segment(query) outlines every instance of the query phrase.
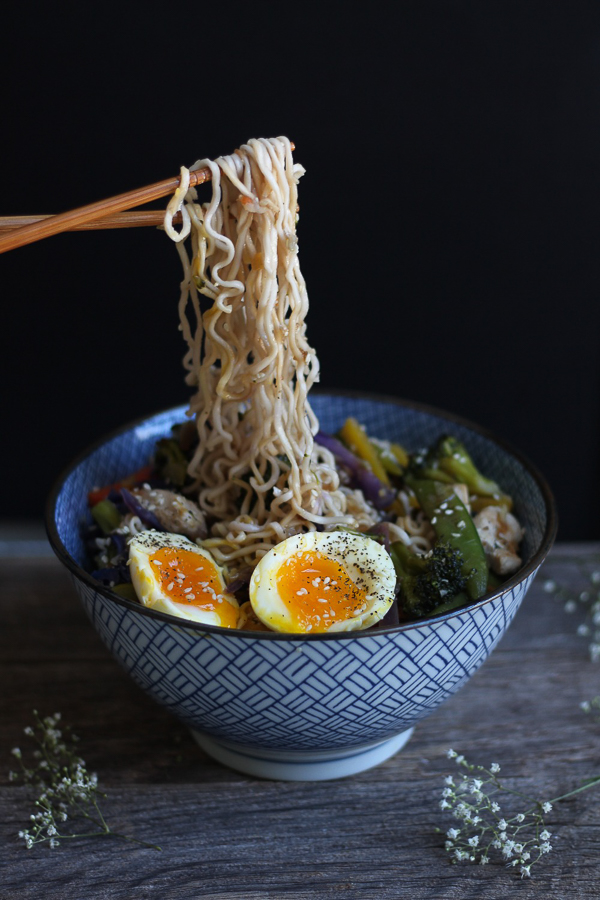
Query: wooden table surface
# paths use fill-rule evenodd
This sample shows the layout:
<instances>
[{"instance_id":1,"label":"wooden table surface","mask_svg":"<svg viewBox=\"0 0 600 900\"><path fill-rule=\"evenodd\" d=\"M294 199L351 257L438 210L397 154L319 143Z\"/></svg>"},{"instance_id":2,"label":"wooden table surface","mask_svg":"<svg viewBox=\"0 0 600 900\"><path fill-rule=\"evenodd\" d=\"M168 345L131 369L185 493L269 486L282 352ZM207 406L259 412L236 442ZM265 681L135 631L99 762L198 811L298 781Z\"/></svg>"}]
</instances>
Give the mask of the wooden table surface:
<instances>
[{"instance_id":1,"label":"wooden table surface","mask_svg":"<svg viewBox=\"0 0 600 900\"><path fill-rule=\"evenodd\" d=\"M228 770L201 753L186 729L143 694L116 664L90 626L64 570L39 544L7 546L0 562L2 624L0 631L2 765L0 769L0 898L16 898L264 898L434 898L542 898L597 898L600 852L600 787L556 805L547 818L554 848L524 881L497 861L487 866L451 865L436 827L452 827L439 808L443 777L456 771L445 752L450 746L480 765L497 761L513 787L543 799L560 795L600 771L600 720L582 712L579 703L600 694L600 664L589 661L586 639L575 633L584 616L583 606L570 614L559 599L543 590L544 579L553 578L583 589L585 582L571 555L599 553L599 545L558 545L535 582L512 626L492 656L459 693L418 726L405 749L379 767L347 779L316 783L289 783L260 780ZM34 707L44 716L58 711L81 737L80 752L108 795L102 809L114 828L163 847L162 853L110 838L92 838L64 843L53 851L43 844L28 851L17 837L31 810L26 788L9 782L10 748L28 744L22 729L31 722Z\"/></svg>"}]
</instances>

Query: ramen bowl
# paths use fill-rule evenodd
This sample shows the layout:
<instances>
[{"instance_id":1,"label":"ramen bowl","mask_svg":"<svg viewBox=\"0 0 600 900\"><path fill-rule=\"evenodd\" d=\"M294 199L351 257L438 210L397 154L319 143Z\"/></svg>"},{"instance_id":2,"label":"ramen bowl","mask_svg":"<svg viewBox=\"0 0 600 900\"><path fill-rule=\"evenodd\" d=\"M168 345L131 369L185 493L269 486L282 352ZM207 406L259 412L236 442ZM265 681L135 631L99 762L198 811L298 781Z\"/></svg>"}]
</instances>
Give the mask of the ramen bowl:
<instances>
[{"instance_id":1,"label":"ramen bowl","mask_svg":"<svg viewBox=\"0 0 600 900\"><path fill-rule=\"evenodd\" d=\"M443 433L452 433L465 442L478 467L514 497L516 514L526 532L521 548L523 567L492 594L450 612L386 629L329 634L289 635L272 632L244 632L187 622L122 598L96 582L86 570L85 525L89 520L87 492L96 486L114 482L148 463L156 441L184 418L184 407L175 408L129 425L87 451L61 477L48 502L47 529L53 549L68 570L92 624L117 661L142 689L190 729L206 753L237 770L262 777L292 780L318 780L346 776L374 766L398 751L407 742L414 726L456 693L483 663L508 628L555 537L556 519L552 496L542 477L522 456L480 428L448 414L421 405L385 398L317 393L312 404L324 430L335 432L349 415L358 419L373 436L397 441L413 451L430 444Z\"/></svg>"}]
</instances>

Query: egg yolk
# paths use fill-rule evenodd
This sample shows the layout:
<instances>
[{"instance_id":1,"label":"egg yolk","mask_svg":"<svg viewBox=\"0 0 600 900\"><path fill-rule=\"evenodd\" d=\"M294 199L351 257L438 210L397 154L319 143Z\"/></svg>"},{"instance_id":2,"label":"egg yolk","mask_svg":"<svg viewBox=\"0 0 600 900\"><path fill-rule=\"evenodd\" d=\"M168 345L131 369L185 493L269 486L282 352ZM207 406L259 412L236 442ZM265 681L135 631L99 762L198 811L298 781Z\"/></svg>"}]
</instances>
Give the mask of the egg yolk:
<instances>
[{"instance_id":1,"label":"egg yolk","mask_svg":"<svg viewBox=\"0 0 600 900\"><path fill-rule=\"evenodd\" d=\"M367 592L354 582L339 562L315 552L305 552L294 555L281 565L277 575L277 587L280 596L285 603L298 631L327 632L334 623L348 620L365 611Z\"/></svg>"},{"instance_id":2,"label":"egg yolk","mask_svg":"<svg viewBox=\"0 0 600 900\"><path fill-rule=\"evenodd\" d=\"M163 591L164 595L176 603L194 606L217 614L223 627L237 628L238 609L222 597L223 586L215 566L207 559L198 553L180 548L163 547L152 552L150 558L152 570Z\"/></svg>"}]
</instances>

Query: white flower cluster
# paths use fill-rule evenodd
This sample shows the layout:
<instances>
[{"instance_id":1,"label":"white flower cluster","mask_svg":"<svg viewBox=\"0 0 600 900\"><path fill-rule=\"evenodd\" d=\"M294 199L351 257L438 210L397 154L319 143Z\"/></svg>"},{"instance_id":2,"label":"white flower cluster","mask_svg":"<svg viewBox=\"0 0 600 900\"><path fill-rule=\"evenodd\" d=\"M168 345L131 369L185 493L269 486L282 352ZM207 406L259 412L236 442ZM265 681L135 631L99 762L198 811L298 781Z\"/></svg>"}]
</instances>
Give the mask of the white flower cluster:
<instances>
[{"instance_id":1,"label":"white flower cluster","mask_svg":"<svg viewBox=\"0 0 600 900\"><path fill-rule=\"evenodd\" d=\"M576 591L549 578L544 581L542 587L545 592L553 595L563 602L563 607L566 613L576 613L582 605L585 609L585 620L577 626L576 633L588 640L588 650L590 658L594 663L600 661L600 570L594 569L589 575L589 583L588 588ZM598 565L600 558L588 557L574 560L580 564L593 564Z\"/></svg>"},{"instance_id":2,"label":"white flower cluster","mask_svg":"<svg viewBox=\"0 0 600 900\"><path fill-rule=\"evenodd\" d=\"M530 876L532 866L553 848L549 842L551 834L545 826L543 816L553 808L550 802L533 801L526 811L507 816L503 811L497 797L502 792L516 794L501 784L497 777L501 766L497 763L492 763L489 769L469 764L464 756L450 749L446 755L466 771L456 779L452 776L446 776L439 808L450 813L459 822L446 831L445 847L454 863L469 862L485 865L490 862L491 855L496 851L507 866L517 867L522 878Z\"/></svg>"},{"instance_id":3,"label":"white flower cluster","mask_svg":"<svg viewBox=\"0 0 600 900\"><path fill-rule=\"evenodd\" d=\"M587 700L580 703L580 707L585 714L595 713L597 716L600 715L600 696L595 696L591 701Z\"/></svg>"},{"instance_id":4,"label":"white flower cluster","mask_svg":"<svg viewBox=\"0 0 600 900\"><path fill-rule=\"evenodd\" d=\"M47 843L51 849L57 848L62 840L80 837L78 833L61 830L65 822L80 819L86 820L86 836L114 835L140 843L145 843L110 830L98 806L99 791L97 774L87 772L85 761L79 757L73 745L80 740L66 728L66 737L58 727L61 717L60 712L43 719L34 711L36 728L26 727L23 732L35 741L37 748L32 754L36 762L30 769L24 764L22 751L16 746L11 753L20 765L20 777L27 784L33 785L41 792L36 802L36 812L30 815L30 826L17 833L29 850L37 843ZM19 780L19 773L9 772L9 780L14 781Z\"/></svg>"}]
</instances>

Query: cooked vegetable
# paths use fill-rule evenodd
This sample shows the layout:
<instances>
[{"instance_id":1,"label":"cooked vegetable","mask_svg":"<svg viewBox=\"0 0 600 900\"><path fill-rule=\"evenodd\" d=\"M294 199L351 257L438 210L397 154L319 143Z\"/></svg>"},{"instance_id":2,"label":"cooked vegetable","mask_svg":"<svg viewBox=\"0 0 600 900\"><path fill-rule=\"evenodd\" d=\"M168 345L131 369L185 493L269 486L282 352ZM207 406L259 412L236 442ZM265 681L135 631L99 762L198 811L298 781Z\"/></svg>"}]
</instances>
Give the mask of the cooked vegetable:
<instances>
[{"instance_id":1,"label":"cooked vegetable","mask_svg":"<svg viewBox=\"0 0 600 900\"><path fill-rule=\"evenodd\" d=\"M138 516L141 521L150 528L160 531L166 530L151 510L149 510L140 502L138 497L125 488L122 488L121 495L127 507L133 515Z\"/></svg>"},{"instance_id":2,"label":"cooked vegetable","mask_svg":"<svg viewBox=\"0 0 600 900\"><path fill-rule=\"evenodd\" d=\"M390 446L391 451L402 468L405 469L408 467L410 459L408 452L400 445L396 443L391 443Z\"/></svg>"},{"instance_id":3,"label":"cooked vegetable","mask_svg":"<svg viewBox=\"0 0 600 900\"><path fill-rule=\"evenodd\" d=\"M110 534L114 529L118 528L122 520L122 516L113 502L107 499L103 499L92 507L91 512L93 518L104 534Z\"/></svg>"},{"instance_id":4,"label":"cooked vegetable","mask_svg":"<svg viewBox=\"0 0 600 900\"><path fill-rule=\"evenodd\" d=\"M131 578L129 568L126 564L118 564L120 565L106 567L92 571L90 575L106 586L113 586L119 584L130 582Z\"/></svg>"},{"instance_id":5,"label":"cooked vegetable","mask_svg":"<svg viewBox=\"0 0 600 900\"><path fill-rule=\"evenodd\" d=\"M376 477L385 485L389 485L389 479L385 468L375 447L369 439L365 431L355 418L351 417L347 419L339 433L341 439L349 448L354 454L367 463Z\"/></svg>"},{"instance_id":6,"label":"cooked vegetable","mask_svg":"<svg viewBox=\"0 0 600 900\"><path fill-rule=\"evenodd\" d=\"M178 487L183 487L187 478L188 461L177 440L170 438L163 438L158 441L156 445L155 456L154 460L157 474L167 482Z\"/></svg>"},{"instance_id":7,"label":"cooked vegetable","mask_svg":"<svg viewBox=\"0 0 600 900\"><path fill-rule=\"evenodd\" d=\"M441 437L427 455L425 461L425 467L428 471L427 477L433 478L437 480L466 484L470 493L475 494L480 497L487 497L492 498L510 510L513 500L504 493L496 482L482 475L478 470L463 443L453 436L446 435Z\"/></svg>"},{"instance_id":8,"label":"cooked vegetable","mask_svg":"<svg viewBox=\"0 0 600 900\"><path fill-rule=\"evenodd\" d=\"M205 518L196 503L192 500L170 490L154 488L139 488L130 494L145 511L145 517L139 512L140 517L152 528L172 533L181 534L194 540L198 538L205 539L207 532ZM150 518L158 524L151 524Z\"/></svg>"},{"instance_id":9,"label":"cooked vegetable","mask_svg":"<svg viewBox=\"0 0 600 900\"><path fill-rule=\"evenodd\" d=\"M117 482L95 489L88 493L88 503L91 508L96 505L101 501L106 499L113 490L117 490L123 487L132 487L136 484L150 480L155 468L151 465L147 465L137 471Z\"/></svg>"},{"instance_id":10,"label":"cooked vegetable","mask_svg":"<svg viewBox=\"0 0 600 900\"><path fill-rule=\"evenodd\" d=\"M124 598L133 601L138 601L138 598L135 589L131 583L121 583L113 586L112 589L115 593Z\"/></svg>"},{"instance_id":11,"label":"cooked vegetable","mask_svg":"<svg viewBox=\"0 0 600 900\"><path fill-rule=\"evenodd\" d=\"M466 591L471 599L479 599L487 590L488 570L485 554L475 525L467 509L450 485L429 479L416 478L410 471L406 477L406 483L414 492L425 514L429 519L438 539L461 553L463 560L463 575L467 578Z\"/></svg>"},{"instance_id":12,"label":"cooked vegetable","mask_svg":"<svg viewBox=\"0 0 600 900\"><path fill-rule=\"evenodd\" d=\"M472 573L465 574L463 557L459 550L445 543L438 543L428 554L418 555L409 550L402 542L395 542L391 547L391 554L400 584L400 604L403 611L411 618L416 618L431 614L441 605L453 600L459 604L468 598L464 592Z\"/></svg>"},{"instance_id":13,"label":"cooked vegetable","mask_svg":"<svg viewBox=\"0 0 600 900\"><path fill-rule=\"evenodd\" d=\"M378 509L385 509L391 505L397 493L378 478L369 467L336 438L320 431L315 436L315 441L331 451L341 465L349 471L352 477L354 486L361 489L368 500Z\"/></svg>"}]
</instances>

